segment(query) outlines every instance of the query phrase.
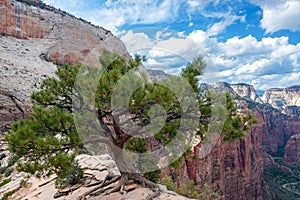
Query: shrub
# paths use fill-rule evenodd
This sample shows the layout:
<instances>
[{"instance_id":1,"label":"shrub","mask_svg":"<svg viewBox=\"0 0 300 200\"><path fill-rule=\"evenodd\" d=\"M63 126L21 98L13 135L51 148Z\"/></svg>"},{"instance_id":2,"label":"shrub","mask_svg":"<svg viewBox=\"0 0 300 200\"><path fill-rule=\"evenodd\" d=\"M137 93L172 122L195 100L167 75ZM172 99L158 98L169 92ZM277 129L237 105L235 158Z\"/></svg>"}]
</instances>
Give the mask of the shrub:
<instances>
[{"instance_id":1,"label":"shrub","mask_svg":"<svg viewBox=\"0 0 300 200\"><path fill-rule=\"evenodd\" d=\"M0 167L0 174L4 174L6 171L8 167L7 166L5 167Z\"/></svg>"},{"instance_id":2,"label":"shrub","mask_svg":"<svg viewBox=\"0 0 300 200\"><path fill-rule=\"evenodd\" d=\"M13 195L16 191L17 190L13 190L11 191L10 191L4 194L2 198L0 199L3 200L7 200L9 196Z\"/></svg>"},{"instance_id":3,"label":"shrub","mask_svg":"<svg viewBox=\"0 0 300 200\"><path fill-rule=\"evenodd\" d=\"M18 161L20 157L15 155L13 156L12 156L8 162L8 163L7 167L11 167L12 166Z\"/></svg>"},{"instance_id":4,"label":"shrub","mask_svg":"<svg viewBox=\"0 0 300 200\"><path fill-rule=\"evenodd\" d=\"M1 187L9 183L10 181L11 183L11 178L7 178L9 179L5 179L0 183L0 187Z\"/></svg>"},{"instance_id":5,"label":"shrub","mask_svg":"<svg viewBox=\"0 0 300 200\"><path fill-rule=\"evenodd\" d=\"M11 175L14 170L13 168L7 168L5 172L5 177L9 177Z\"/></svg>"},{"instance_id":6,"label":"shrub","mask_svg":"<svg viewBox=\"0 0 300 200\"><path fill-rule=\"evenodd\" d=\"M64 178L57 178L56 182L55 183L56 188L60 188L58 189L64 188L68 186L74 185L80 182L83 177L83 172L77 160L73 163L72 169L69 171L68 172L66 177Z\"/></svg>"},{"instance_id":7,"label":"shrub","mask_svg":"<svg viewBox=\"0 0 300 200\"><path fill-rule=\"evenodd\" d=\"M3 153L1 154L0 155L0 160L1 160L7 156Z\"/></svg>"}]
</instances>

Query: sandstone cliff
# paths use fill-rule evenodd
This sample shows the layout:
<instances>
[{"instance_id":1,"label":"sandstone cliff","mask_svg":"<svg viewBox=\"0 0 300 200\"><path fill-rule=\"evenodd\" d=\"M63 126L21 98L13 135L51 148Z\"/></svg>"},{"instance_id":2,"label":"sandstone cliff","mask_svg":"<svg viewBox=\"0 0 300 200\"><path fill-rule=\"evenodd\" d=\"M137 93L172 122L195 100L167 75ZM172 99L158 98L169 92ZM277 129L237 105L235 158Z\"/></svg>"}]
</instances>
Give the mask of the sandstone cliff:
<instances>
[{"instance_id":1,"label":"sandstone cliff","mask_svg":"<svg viewBox=\"0 0 300 200\"><path fill-rule=\"evenodd\" d=\"M75 64L80 63L93 64L97 63L98 57L103 48L118 52L122 55L129 57L125 46L119 39L113 36L111 32L100 27L94 26L87 22L77 18L64 12L48 6L36 0L0 0L0 32L1 36L0 41L0 76L1 80L0 87L0 100L1 104L0 117L0 126L8 125L18 119L28 116L31 107L29 97L33 90L37 89L42 80L47 77L53 76L56 68L52 63L57 64ZM46 62L45 59L51 63Z\"/></svg>"},{"instance_id":2,"label":"sandstone cliff","mask_svg":"<svg viewBox=\"0 0 300 200\"><path fill-rule=\"evenodd\" d=\"M234 93L235 93L242 97L252 100L256 102L262 103L262 101L259 96L258 96L254 87L253 86L253 85L244 84L240 83L242 84L232 84L229 86L233 89Z\"/></svg>"},{"instance_id":3,"label":"sandstone cliff","mask_svg":"<svg viewBox=\"0 0 300 200\"><path fill-rule=\"evenodd\" d=\"M46 39L50 39L55 42L49 49L44 56L47 60L57 64L63 64L67 63L72 64L76 64L84 61L87 56L94 48L99 55L99 51L103 48L113 51L119 52L120 54L128 56L128 54L124 45L119 39L112 35L112 33L104 28L95 26L83 20L81 20L67 13L48 6L40 2L28 0L4 0L0 2L1 21L0 19L0 33L3 34L23 39L33 38Z\"/></svg>"},{"instance_id":4,"label":"sandstone cliff","mask_svg":"<svg viewBox=\"0 0 300 200\"><path fill-rule=\"evenodd\" d=\"M293 87L283 88L284 89L277 88L273 88L268 90L263 94L262 99L265 103L269 103L270 104L275 108L279 110L283 110L284 109L288 106L300 106L300 86L291 86Z\"/></svg>"},{"instance_id":5,"label":"sandstone cliff","mask_svg":"<svg viewBox=\"0 0 300 200\"><path fill-rule=\"evenodd\" d=\"M197 159L197 153L201 147L201 143L195 148L193 154L187 158L178 169L169 168L164 171L164 176L168 175L172 177L176 180L177 184L190 178L197 182L197 184L202 185L206 182L210 185L212 190L217 192L219 195L218 199L262 199L264 194L264 199L281 198L275 191L270 191L275 187L270 188L263 178L264 170L267 169L277 168L286 172L292 172L289 168L275 161L274 157L279 156L283 157L283 149L286 148L286 158L294 162L299 162L298 154L295 152L296 146L292 141L287 142L290 137L298 133L300 128L300 116L293 111L292 115L285 114L268 103L263 103L256 93L255 89L251 85L243 84L231 84L220 82L212 86L201 84L202 89L213 88L221 92L225 90L238 97L236 100L239 111L251 110L259 120L259 124L253 125L249 133L242 139L229 143L223 142L221 139L216 145L212 152L204 159ZM288 157L289 153L292 156Z\"/></svg>"},{"instance_id":6,"label":"sandstone cliff","mask_svg":"<svg viewBox=\"0 0 300 200\"><path fill-rule=\"evenodd\" d=\"M73 64L86 61L87 55L92 55L92 59L97 57L103 48L116 51L124 55L128 56L126 49L122 43L108 31L100 27L97 27L64 12L48 6L37 1L22 0L1 0L0 5L0 33L5 36L0 37L0 76L1 80L0 87L0 101L1 105L0 116L0 126L10 123L21 118L27 117L30 110L29 96L33 90L37 89L43 79L53 75L56 68L55 64L69 63ZM205 159L197 159L197 152L201 147L201 143L196 146L192 155L186 158L179 169L165 169L163 173L171 176L179 183L190 178L194 180L200 187L206 182L210 185L211 189L219 193L219 199L262 199L263 177L263 161L268 162L269 166L279 166L271 155L275 156L286 148L286 161L290 160L288 152L293 151L295 146L291 141L287 142L291 136L299 132L300 125L299 120L299 87L293 87L285 89L273 89L266 92L262 99L269 104L263 104L252 85L240 84L217 83L214 87L222 90L226 89L231 93L240 96L239 109L252 109L261 122L252 127L251 131L242 139L230 143L226 143L220 140L213 151ZM46 190L33 189L32 192L37 194ZM166 75L154 72L158 77ZM49 187L53 188L53 180ZM92 63L96 60L87 60ZM297 158L291 154L294 160Z\"/></svg>"},{"instance_id":7,"label":"sandstone cliff","mask_svg":"<svg viewBox=\"0 0 300 200\"><path fill-rule=\"evenodd\" d=\"M246 134L244 138L236 140L232 142L224 142L222 136L218 141L211 153L206 156L205 158L199 159L200 151L202 144L200 143L194 147L192 155L189 155L179 167L178 169L170 168L164 169L163 176L171 176L178 185L190 179L194 180L201 188L205 182L210 186L210 189L218 194L218 199L232 199L236 200L243 199L263 199L262 195L263 183L263 150L261 145L262 141L261 128L261 124L257 124L252 127L250 132ZM219 82L214 85L210 86L203 84L201 85L202 89L212 88L218 91L227 91L235 96L239 96L237 101L239 108L245 111L249 110L249 104L260 104L254 101L261 102L253 86L245 84L236 84L232 85L224 82Z\"/></svg>"},{"instance_id":8,"label":"sandstone cliff","mask_svg":"<svg viewBox=\"0 0 300 200\"><path fill-rule=\"evenodd\" d=\"M192 154L185 159L178 169L169 168L163 171L163 175L171 176L177 184L179 184L190 179L194 180L201 188L205 182L209 185L211 190L218 193L218 199L222 199L224 200L231 199L238 200L242 199L253 200L257 200L262 199L263 169L262 151L260 145L259 145L261 138L258 132L257 133L254 127L251 132L244 137L246 138L229 143L224 143L221 138L210 154L206 157L202 159L198 159L197 156L201 147L201 143L196 146Z\"/></svg>"}]
</instances>

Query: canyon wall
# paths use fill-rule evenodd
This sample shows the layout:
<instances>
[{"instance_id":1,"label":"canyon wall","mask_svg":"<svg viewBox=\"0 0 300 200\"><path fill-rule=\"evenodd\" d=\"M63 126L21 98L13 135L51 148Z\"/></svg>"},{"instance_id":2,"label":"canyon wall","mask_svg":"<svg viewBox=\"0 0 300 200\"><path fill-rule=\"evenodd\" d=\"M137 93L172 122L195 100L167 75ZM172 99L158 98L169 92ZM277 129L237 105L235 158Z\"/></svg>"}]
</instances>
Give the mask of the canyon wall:
<instances>
[{"instance_id":1,"label":"canyon wall","mask_svg":"<svg viewBox=\"0 0 300 200\"><path fill-rule=\"evenodd\" d=\"M296 166L300 166L300 134L296 134L298 135L293 135L288 141L285 147L284 152L284 163L290 165Z\"/></svg>"},{"instance_id":2,"label":"canyon wall","mask_svg":"<svg viewBox=\"0 0 300 200\"><path fill-rule=\"evenodd\" d=\"M193 153L187 157L185 159L179 167L178 169L172 168L165 169L163 172L163 176L170 175L178 185L190 179L194 180L197 185L201 188L203 188L206 182L210 187L211 192L216 192L218 195L217 199L227 200L228 199L241 200L239 199L256 200L262 199L263 169L262 150L260 144L261 137L254 126L250 132L243 139L239 139L232 142L223 142L222 137L212 151L207 157L200 159L196 158L201 147L201 143L194 147Z\"/></svg>"},{"instance_id":3,"label":"canyon wall","mask_svg":"<svg viewBox=\"0 0 300 200\"><path fill-rule=\"evenodd\" d=\"M265 182L263 178L264 169L269 168L276 167L286 171L290 171L288 167L282 166L274 160L274 157L281 156L285 153L285 162L291 164L298 164L300 161L299 152L297 146L299 142L294 135L300 132L300 116L296 114L289 115L273 107L272 104L266 103L257 95L253 86L245 84L231 84L220 82L212 86L206 86L202 85L203 88L213 88L219 91L227 91L238 98L236 100L238 110L244 112L250 110L258 118L259 123L252 126L250 132L246 134L244 138L236 140L232 142L224 142L221 138L207 157L202 159L197 159L197 155L201 147L201 143L194 148L192 155L186 157L183 163L177 169L169 167L163 171L163 176L171 176L178 185L189 179L193 180L202 188L204 183L208 183L211 190L218 193L218 199L263 199L273 199L269 194L277 191L270 191L269 186ZM294 92L293 99L300 97L300 92ZM272 92L268 91L268 95L273 96ZM296 102L293 101L288 104L292 105ZM300 108L294 105L294 110ZM263 195L263 190L267 193Z\"/></svg>"},{"instance_id":4,"label":"canyon wall","mask_svg":"<svg viewBox=\"0 0 300 200\"><path fill-rule=\"evenodd\" d=\"M103 48L114 51L129 57L124 44L110 32L64 12L48 6L39 1L11 0L0 0L0 7L0 59L0 101L1 105L0 116L0 126L8 125L21 118L27 117L30 110L30 94L37 89L44 78L54 76L56 65L68 63L75 64L83 62L96 63L98 56ZM239 110L246 109L253 110L260 122L252 127L250 132L246 134L244 138L228 143L220 139L211 153L206 158L198 158L199 150L201 143L194 147L192 154L185 159L178 169L168 168L163 170L163 176L170 175L178 185L188 179L192 179L201 187L207 182L211 189L219 194L218 199L262 199L264 162L273 164L269 160L280 152L285 154L286 163L297 162L297 154L289 153L295 150L295 143L290 137L300 132L299 112L299 87L295 86L285 89L272 89L267 91L262 98L257 95L253 87L246 84L237 84L219 83L215 86L221 90L225 89L233 94L237 94L241 98L237 101ZM164 74L153 72L159 76Z\"/></svg>"}]
</instances>

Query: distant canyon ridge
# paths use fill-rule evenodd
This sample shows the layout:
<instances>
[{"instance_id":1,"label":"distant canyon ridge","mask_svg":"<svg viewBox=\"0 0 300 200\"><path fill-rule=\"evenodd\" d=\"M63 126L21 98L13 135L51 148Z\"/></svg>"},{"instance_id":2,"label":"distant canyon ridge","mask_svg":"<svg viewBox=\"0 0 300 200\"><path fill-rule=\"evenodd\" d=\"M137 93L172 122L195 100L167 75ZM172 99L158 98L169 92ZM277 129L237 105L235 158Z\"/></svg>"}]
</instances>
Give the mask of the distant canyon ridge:
<instances>
[{"instance_id":1,"label":"distant canyon ridge","mask_svg":"<svg viewBox=\"0 0 300 200\"><path fill-rule=\"evenodd\" d=\"M124 44L108 30L93 25L81 19L75 17L65 12L46 5L39 1L21 0L0 0L0 107L0 127L9 127L14 121L28 117L31 109L30 94L38 88L43 79L54 76L57 65L68 64L76 64L84 62L87 56L92 55L95 59L104 48L118 53L130 59L129 55ZM248 199L272 199L276 196L264 179L264 170L273 167L284 168L274 160L279 151L283 151L282 157L285 164L300 167L300 148L298 148L300 141L300 86L293 86L286 88L273 88L266 91L262 96L258 96L253 86L246 84L232 84L220 82L212 86L204 86L222 90L226 90L239 98L237 100L238 109L248 110L254 113L260 122L252 127L249 133L242 139L229 143L219 140L214 149L205 159L194 159L202 143L196 145L191 156L187 157L178 169L168 168L163 170L163 176L172 176L177 184L191 178L200 186L207 182L211 190L218 193L218 199ZM159 72L150 72L154 75L163 75ZM96 59L89 62L97 62Z\"/></svg>"}]
</instances>

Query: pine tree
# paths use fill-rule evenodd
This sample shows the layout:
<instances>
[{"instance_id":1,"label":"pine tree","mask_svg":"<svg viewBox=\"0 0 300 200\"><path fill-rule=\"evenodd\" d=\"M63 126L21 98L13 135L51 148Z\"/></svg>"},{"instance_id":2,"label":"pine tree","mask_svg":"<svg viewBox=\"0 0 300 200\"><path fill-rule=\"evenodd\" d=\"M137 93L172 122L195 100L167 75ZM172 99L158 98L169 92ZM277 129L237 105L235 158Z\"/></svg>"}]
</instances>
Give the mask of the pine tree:
<instances>
[{"instance_id":1,"label":"pine tree","mask_svg":"<svg viewBox=\"0 0 300 200\"><path fill-rule=\"evenodd\" d=\"M180 144L184 141L193 139L192 127L196 125L198 136L204 139L213 113L212 105L215 97L222 95L211 92L203 97L200 93L197 76L201 75L206 65L202 57L198 57L193 63L188 64L179 77L172 77L167 80L157 81L150 81L141 67L141 62L145 60L145 57L136 56L133 60L128 61L116 54L104 50L99 59L102 69L80 65L72 66L66 65L58 67L55 78L49 78L43 81L40 91L32 93L33 109L30 118L15 123L10 133L7 137L10 151L23 158L19 163L19 169L40 176L56 173L59 178L65 178L69 171L73 169L75 156L87 147L97 149L100 143L107 144L122 175L113 180L121 179L119 184L106 193L118 191L131 180L140 182L156 191L149 199L159 195L159 187L154 183L148 180L142 175L141 171L151 171L150 166L154 166L159 163L148 154L147 143L152 139L162 146L174 145L172 151L175 155L180 145L176 146L176 140ZM244 133L249 127L250 118L236 113L235 107L231 97L227 94L226 98L227 106L225 126L222 131L226 140L242 137ZM126 154L124 149L138 153L146 153L142 158L137 155ZM183 94L179 97L170 90L171 85L176 85L176 90ZM195 93L195 101L191 103L191 98L187 94L191 91ZM124 105L124 98L116 98L131 94ZM182 83L182 77L191 87L189 89ZM181 128L182 120L186 123L186 127ZM138 166L133 166L131 160L135 160ZM180 126L182 134L177 133ZM146 139L135 136L142 136L149 137ZM191 146L187 146L183 149L188 150ZM197 109L191 109L196 104ZM131 86L140 86L135 89ZM118 84L122 79L122 85ZM186 106L182 107L182 101ZM79 132L85 132L84 136ZM157 128L158 132L153 133Z\"/></svg>"}]
</instances>

